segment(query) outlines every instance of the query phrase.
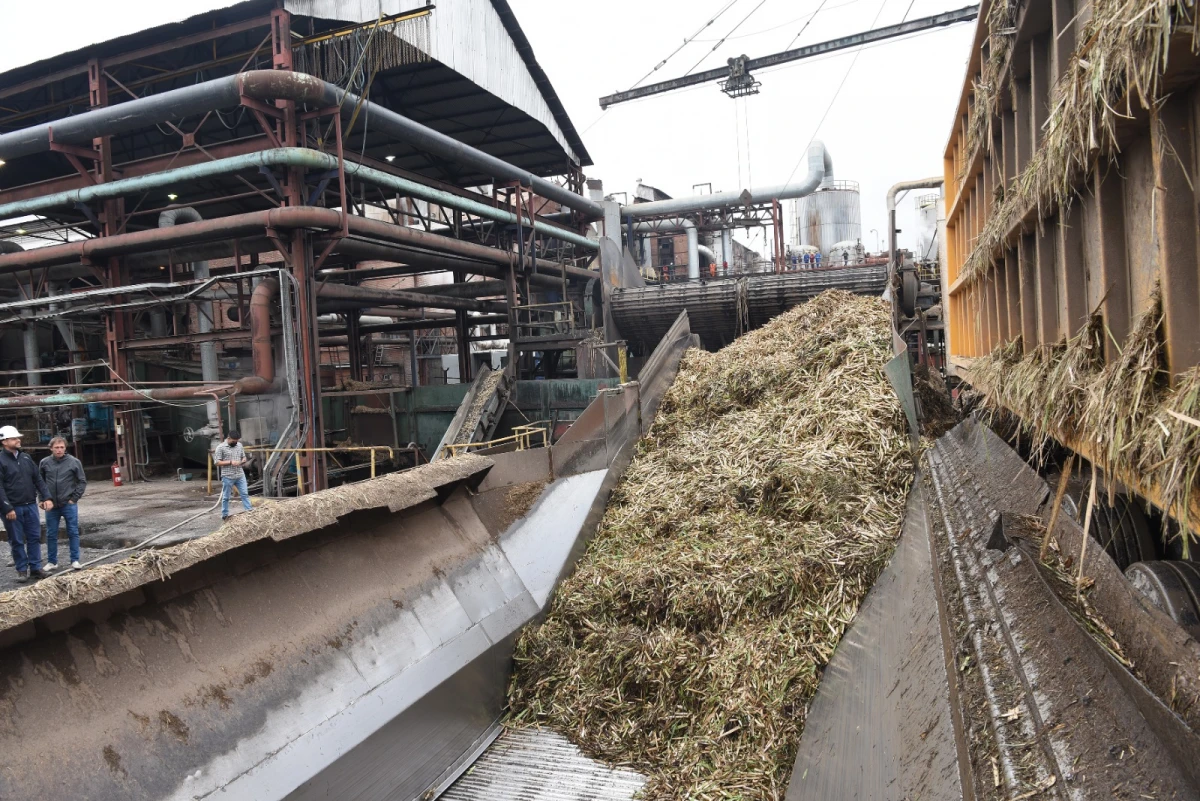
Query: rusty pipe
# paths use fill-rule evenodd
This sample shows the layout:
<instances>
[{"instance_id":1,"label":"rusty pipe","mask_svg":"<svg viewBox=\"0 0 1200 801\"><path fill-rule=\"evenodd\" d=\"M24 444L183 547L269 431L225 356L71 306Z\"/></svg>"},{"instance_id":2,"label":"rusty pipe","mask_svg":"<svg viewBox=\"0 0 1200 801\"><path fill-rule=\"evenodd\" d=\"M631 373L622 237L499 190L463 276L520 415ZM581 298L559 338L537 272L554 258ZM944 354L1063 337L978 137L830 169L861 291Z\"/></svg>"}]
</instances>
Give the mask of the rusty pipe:
<instances>
[{"instance_id":1,"label":"rusty pipe","mask_svg":"<svg viewBox=\"0 0 1200 801\"><path fill-rule=\"evenodd\" d=\"M269 277L263 279L254 289L251 294L249 314L252 349L252 359L255 376L270 386L275 377L275 370L271 338L271 306L274 299L279 296L280 287L278 279Z\"/></svg>"},{"instance_id":2,"label":"rusty pipe","mask_svg":"<svg viewBox=\"0 0 1200 801\"><path fill-rule=\"evenodd\" d=\"M269 228L288 230L298 229L337 230L342 226L341 214L336 210L307 206L277 208L173 226L92 239L21 252L0 255L0 275L45 267L73 264L110 257L165 250L209 242L263 234ZM352 233L398 245L451 254L507 268L515 255L509 252L385 222L350 216L349 226ZM561 279L564 269L556 262L540 259L535 263L539 272ZM567 266L565 271L569 279L588 280L597 276L595 272ZM350 240L345 244L348 252L355 249ZM500 277L494 270L484 273ZM372 244L359 242L360 246Z\"/></svg>"},{"instance_id":3,"label":"rusty pipe","mask_svg":"<svg viewBox=\"0 0 1200 801\"><path fill-rule=\"evenodd\" d=\"M317 291L318 306L323 301L338 301L359 306L386 305L439 308L472 311L497 312L504 311L504 302L492 302L460 297L444 296L406 290L387 290L341 284L327 284L320 285Z\"/></svg>"},{"instance_id":4,"label":"rusty pipe","mask_svg":"<svg viewBox=\"0 0 1200 801\"><path fill-rule=\"evenodd\" d=\"M88 260L98 261L113 256L120 256L152 250L160 250L263 233L267 228L336 230L341 227L341 213L331 209L301 206L278 208L183 224L165 228L158 228L52 246L19 253L0 255L0 273L10 273L28 269L82 262Z\"/></svg>"},{"instance_id":5,"label":"rusty pipe","mask_svg":"<svg viewBox=\"0 0 1200 801\"><path fill-rule=\"evenodd\" d=\"M95 402L106 403L183 400L192 400L209 395L217 399L235 394L254 395L266 394L273 389L275 373L271 339L271 305L279 290L278 278L265 278L252 292L250 303L250 321L254 375L241 378L231 384L221 385L172 387L142 390L124 390L103 392L44 395L39 396L29 395L0 398L0 408L14 408L71 405Z\"/></svg>"},{"instance_id":6,"label":"rusty pipe","mask_svg":"<svg viewBox=\"0 0 1200 801\"><path fill-rule=\"evenodd\" d=\"M0 159L6 160L51 150L51 137L55 142L85 145L98 137L126 133L162 123L239 105L243 96L262 101L291 100L316 108L338 106L343 116L349 116L360 108L370 116L374 130L457 164L470 166L501 181L517 181L545 197L598 219L604 215L601 205L503 160L317 78L299 72L276 70L255 70L219 78L106 107L95 108L79 114L0 135Z\"/></svg>"}]
</instances>

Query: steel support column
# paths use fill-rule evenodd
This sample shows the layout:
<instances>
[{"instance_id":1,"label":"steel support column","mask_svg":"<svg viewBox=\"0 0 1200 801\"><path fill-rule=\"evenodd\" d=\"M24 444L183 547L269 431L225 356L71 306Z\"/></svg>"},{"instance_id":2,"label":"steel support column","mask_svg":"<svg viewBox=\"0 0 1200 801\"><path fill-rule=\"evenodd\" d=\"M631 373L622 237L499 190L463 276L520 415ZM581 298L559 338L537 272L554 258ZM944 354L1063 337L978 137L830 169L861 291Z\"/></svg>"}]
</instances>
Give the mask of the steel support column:
<instances>
[{"instance_id":1,"label":"steel support column","mask_svg":"<svg viewBox=\"0 0 1200 801\"><path fill-rule=\"evenodd\" d=\"M290 252L284 255L299 287L297 324L300 332L300 368L301 390L307 402L305 408L308 414L304 446L311 449L325 446L322 406L320 398L319 341L314 280L316 259L313 249L312 237L301 230L294 230L284 243ZM275 70L292 71L291 14L284 9L275 9L271 14L272 63ZM311 454L297 454L297 462L303 467L307 481L306 492L327 488L327 474L324 452L315 452ZM294 100L278 100L275 105L283 112L282 137L285 146L294 148L305 140ZM285 204L296 208L304 204L304 171L294 167L288 169L285 196Z\"/></svg>"},{"instance_id":2,"label":"steel support column","mask_svg":"<svg viewBox=\"0 0 1200 801\"><path fill-rule=\"evenodd\" d=\"M110 311L105 314L105 338L107 361L112 375L122 381L130 381L130 362L127 352L122 349L122 344L133 337L133 318L127 311ZM129 412L134 408L129 404L120 404L114 410L117 423L114 433L116 461L127 481L133 479L132 469L136 461L130 422L137 422ZM103 67L97 58L88 61L89 107L96 108L108 105L108 90ZM98 237L111 236L120 232L124 209L124 201L119 199L105 201L100 212ZM111 180L113 167L111 137L93 139L93 149L97 151L94 163L94 179L98 184ZM110 257L101 265L92 266L102 267L105 285L115 288L130 283L128 270L120 257ZM113 306L127 302L127 297L119 295L112 298Z\"/></svg>"}]
</instances>

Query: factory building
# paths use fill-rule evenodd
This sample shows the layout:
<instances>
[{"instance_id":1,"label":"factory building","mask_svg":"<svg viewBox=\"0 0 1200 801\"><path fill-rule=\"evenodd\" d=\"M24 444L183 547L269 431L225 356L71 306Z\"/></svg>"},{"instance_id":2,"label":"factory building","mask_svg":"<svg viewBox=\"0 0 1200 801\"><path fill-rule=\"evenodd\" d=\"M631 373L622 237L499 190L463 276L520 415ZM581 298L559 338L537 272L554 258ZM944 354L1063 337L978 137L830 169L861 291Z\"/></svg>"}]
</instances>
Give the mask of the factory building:
<instances>
[{"instance_id":1,"label":"factory building","mask_svg":"<svg viewBox=\"0 0 1200 801\"><path fill-rule=\"evenodd\" d=\"M515 326L532 337L545 317L564 327L573 295L582 296L598 246L586 235L600 208L579 193L590 158L505 1L461 0L434 7L398 1L379 14L347 3L250 0L0 74L3 99L0 186L0 362L9 389L0 416L28 433L27 445L37 448L61 433L88 466L138 476L202 466L220 431L254 419L267 444L304 449L291 469L307 476L309 490L327 486L328 460L316 450L352 432L345 410L365 404L326 396L348 385L393 388L471 381L474 343L502 340L506 361L524 357L524 371L574 375L574 365L524 350Z\"/></svg>"}]
</instances>

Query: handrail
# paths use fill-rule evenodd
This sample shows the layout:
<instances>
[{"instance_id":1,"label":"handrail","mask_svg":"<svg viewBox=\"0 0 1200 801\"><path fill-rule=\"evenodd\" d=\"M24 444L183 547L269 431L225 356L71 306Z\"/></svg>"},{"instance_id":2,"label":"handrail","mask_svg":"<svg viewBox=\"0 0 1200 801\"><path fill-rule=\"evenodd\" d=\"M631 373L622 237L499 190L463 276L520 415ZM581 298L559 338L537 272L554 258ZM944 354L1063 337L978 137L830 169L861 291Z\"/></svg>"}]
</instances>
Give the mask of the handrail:
<instances>
[{"instance_id":1,"label":"handrail","mask_svg":"<svg viewBox=\"0 0 1200 801\"><path fill-rule=\"evenodd\" d=\"M487 441L450 444L443 445L443 450L450 457L458 456L460 451L467 452L472 448L485 448L515 442L518 451L529 450L533 448L533 436L541 434L541 448L548 447L549 443L548 429L537 424L528 424L519 426L514 426L512 435Z\"/></svg>"},{"instance_id":2,"label":"handrail","mask_svg":"<svg viewBox=\"0 0 1200 801\"><path fill-rule=\"evenodd\" d=\"M393 447L388 446L347 446L343 447L282 448L266 447L253 447L243 449L248 453L301 453L370 451L371 455L370 470L370 478L376 478L376 451L387 451L388 460L394 459ZM211 495L213 490L212 481L213 464L212 451L208 451L208 458L207 493ZM303 495L303 483L302 466L297 463L297 495Z\"/></svg>"}]
</instances>

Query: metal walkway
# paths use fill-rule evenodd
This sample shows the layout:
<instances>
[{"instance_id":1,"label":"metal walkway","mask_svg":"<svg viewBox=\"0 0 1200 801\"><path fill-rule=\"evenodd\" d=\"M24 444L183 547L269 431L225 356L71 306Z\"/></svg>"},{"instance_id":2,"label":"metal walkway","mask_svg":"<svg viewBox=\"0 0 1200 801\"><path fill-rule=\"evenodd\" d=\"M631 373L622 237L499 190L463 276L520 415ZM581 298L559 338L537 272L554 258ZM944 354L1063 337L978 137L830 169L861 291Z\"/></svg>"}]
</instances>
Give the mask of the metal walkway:
<instances>
[{"instance_id":1,"label":"metal walkway","mask_svg":"<svg viewBox=\"0 0 1200 801\"><path fill-rule=\"evenodd\" d=\"M564 737L548 730L518 729L504 731L484 752L476 762L440 798L444 801L630 801L645 783L645 777L628 769L613 769L584 755Z\"/></svg>"}]
</instances>

